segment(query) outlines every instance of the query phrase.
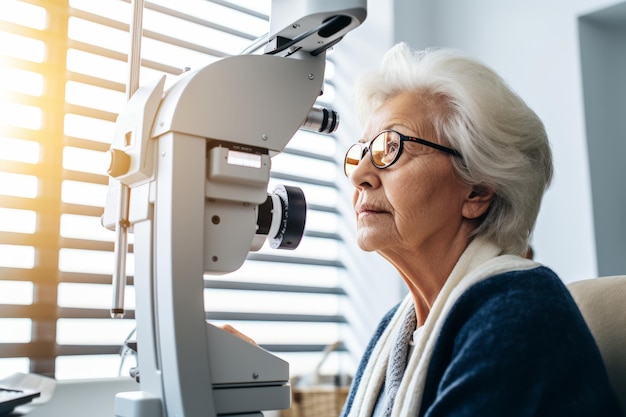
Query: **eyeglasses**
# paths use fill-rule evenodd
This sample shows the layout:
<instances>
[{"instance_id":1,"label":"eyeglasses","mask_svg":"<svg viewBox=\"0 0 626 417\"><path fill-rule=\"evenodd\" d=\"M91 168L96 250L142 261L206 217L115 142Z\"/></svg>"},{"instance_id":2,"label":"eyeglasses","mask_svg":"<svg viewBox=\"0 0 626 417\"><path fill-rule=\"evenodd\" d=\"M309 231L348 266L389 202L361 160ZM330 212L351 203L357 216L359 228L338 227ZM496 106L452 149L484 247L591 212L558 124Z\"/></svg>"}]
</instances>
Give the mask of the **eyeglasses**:
<instances>
[{"instance_id":1,"label":"eyeglasses","mask_svg":"<svg viewBox=\"0 0 626 417\"><path fill-rule=\"evenodd\" d=\"M368 144L358 143L351 146L347 151L344 162L344 172L347 177L351 176L364 156L369 151L371 161L374 166L380 169L386 168L394 164L399 158L403 149L403 143L407 141L416 142L421 144L447 153L462 159L462 155L456 150L419 138L406 136L394 130L384 130L376 135Z\"/></svg>"}]
</instances>

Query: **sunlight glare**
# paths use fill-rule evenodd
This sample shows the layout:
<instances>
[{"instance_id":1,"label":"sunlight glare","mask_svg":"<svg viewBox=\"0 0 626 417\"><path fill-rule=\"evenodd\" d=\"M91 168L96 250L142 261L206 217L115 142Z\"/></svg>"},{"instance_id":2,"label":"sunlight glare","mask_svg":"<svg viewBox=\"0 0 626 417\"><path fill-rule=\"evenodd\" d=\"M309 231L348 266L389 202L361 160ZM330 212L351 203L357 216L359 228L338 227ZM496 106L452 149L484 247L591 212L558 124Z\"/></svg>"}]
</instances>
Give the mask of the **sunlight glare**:
<instances>
[{"instance_id":1,"label":"sunlight glare","mask_svg":"<svg viewBox=\"0 0 626 417\"><path fill-rule=\"evenodd\" d=\"M31 269L34 267L34 263L35 251L34 247L2 244L0 244L0 267Z\"/></svg>"},{"instance_id":2,"label":"sunlight glare","mask_svg":"<svg viewBox=\"0 0 626 417\"><path fill-rule=\"evenodd\" d=\"M42 109L35 107L21 104L0 102L0 125L4 125L35 130L41 130L43 114Z\"/></svg>"},{"instance_id":3,"label":"sunlight glare","mask_svg":"<svg viewBox=\"0 0 626 417\"><path fill-rule=\"evenodd\" d=\"M106 174L107 166L104 152L97 151L73 147L65 147L63 151L63 169L89 173L104 175Z\"/></svg>"},{"instance_id":4,"label":"sunlight glare","mask_svg":"<svg viewBox=\"0 0 626 417\"><path fill-rule=\"evenodd\" d=\"M40 157L40 144L33 141L4 137L0 137L0 160L7 160L35 164L39 163Z\"/></svg>"},{"instance_id":5,"label":"sunlight glare","mask_svg":"<svg viewBox=\"0 0 626 417\"><path fill-rule=\"evenodd\" d=\"M47 14L46 10L42 7L15 0L2 0L2 14L0 14L0 20L14 23L35 29L41 30L45 29L46 25Z\"/></svg>"},{"instance_id":6,"label":"sunlight glare","mask_svg":"<svg viewBox=\"0 0 626 417\"><path fill-rule=\"evenodd\" d=\"M33 96L42 96L44 85L44 80L43 75L37 73L15 69L17 68L0 67L0 80L5 80L0 83L0 97L10 92L22 93Z\"/></svg>"},{"instance_id":7,"label":"sunlight glare","mask_svg":"<svg viewBox=\"0 0 626 417\"><path fill-rule=\"evenodd\" d=\"M37 177L28 175L0 172L0 195L4 195L28 198L35 198L38 193L38 181Z\"/></svg>"},{"instance_id":8,"label":"sunlight glare","mask_svg":"<svg viewBox=\"0 0 626 417\"><path fill-rule=\"evenodd\" d=\"M35 211L0 207L0 231L19 233L33 234L36 229L36 220L37 216Z\"/></svg>"},{"instance_id":9,"label":"sunlight glare","mask_svg":"<svg viewBox=\"0 0 626 417\"><path fill-rule=\"evenodd\" d=\"M5 55L11 57L39 63L44 62L46 48L43 41L32 39L22 36L6 32L0 32L0 55Z\"/></svg>"}]
</instances>

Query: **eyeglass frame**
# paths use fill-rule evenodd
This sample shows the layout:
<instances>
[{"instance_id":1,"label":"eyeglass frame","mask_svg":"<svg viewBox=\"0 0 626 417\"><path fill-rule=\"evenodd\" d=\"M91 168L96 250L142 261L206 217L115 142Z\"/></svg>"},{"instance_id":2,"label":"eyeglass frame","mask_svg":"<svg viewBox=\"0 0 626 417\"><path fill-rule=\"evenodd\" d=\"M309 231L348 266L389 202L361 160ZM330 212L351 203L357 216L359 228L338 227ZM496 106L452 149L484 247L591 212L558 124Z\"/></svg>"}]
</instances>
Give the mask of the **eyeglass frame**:
<instances>
[{"instance_id":1,"label":"eyeglass frame","mask_svg":"<svg viewBox=\"0 0 626 417\"><path fill-rule=\"evenodd\" d=\"M376 134L368 143L357 143L350 146L347 151L344 160L344 173L348 178L349 176L346 171L348 155L351 149L357 145L362 147L362 153L359 162L365 157L365 153L370 153L370 160L373 166L379 169L385 169L396 163L401 155L403 150L403 143L409 141L418 143L423 145L449 154L458 158L463 159L462 154L458 151L452 148L429 141L424 139L405 135L392 129L385 129ZM383 166L376 165L374 161L372 153L369 150L373 141L377 139L382 134L387 133L388 132L392 132L396 134L400 137L399 149L394 158L391 162ZM358 163L354 166L358 166Z\"/></svg>"}]
</instances>

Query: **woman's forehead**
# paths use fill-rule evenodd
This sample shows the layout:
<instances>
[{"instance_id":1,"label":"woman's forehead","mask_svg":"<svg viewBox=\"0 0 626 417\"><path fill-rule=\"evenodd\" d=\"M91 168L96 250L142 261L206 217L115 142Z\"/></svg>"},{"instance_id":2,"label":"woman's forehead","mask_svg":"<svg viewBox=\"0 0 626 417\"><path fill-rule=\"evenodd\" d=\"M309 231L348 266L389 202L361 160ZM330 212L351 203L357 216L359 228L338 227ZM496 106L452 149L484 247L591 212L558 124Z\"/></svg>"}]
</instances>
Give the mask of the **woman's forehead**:
<instances>
[{"instance_id":1,"label":"woman's forehead","mask_svg":"<svg viewBox=\"0 0 626 417\"><path fill-rule=\"evenodd\" d=\"M384 130L391 129L396 130L406 135L421 137L428 134L432 137L432 124L428 117L429 113L426 103L422 100L420 96L414 93L402 93L391 97L384 102L375 110L362 134L360 142L368 142L374 138L378 133Z\"/></svg>"}]
</instances>

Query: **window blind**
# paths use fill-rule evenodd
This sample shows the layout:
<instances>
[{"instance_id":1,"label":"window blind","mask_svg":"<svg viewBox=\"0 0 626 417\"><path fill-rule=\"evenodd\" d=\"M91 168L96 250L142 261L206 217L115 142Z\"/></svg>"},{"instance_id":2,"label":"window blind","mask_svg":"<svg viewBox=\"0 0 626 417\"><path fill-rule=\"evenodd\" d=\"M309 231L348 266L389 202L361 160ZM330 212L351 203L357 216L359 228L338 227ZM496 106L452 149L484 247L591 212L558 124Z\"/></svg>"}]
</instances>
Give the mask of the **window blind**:
<instances>
[{"instance_id":1,"label":"window blind","mask_svg":"<svg viewBox=\"0 0 626 417\"><path fill-rule=\"evenodd\" d=\"M62 379L116 376L120 371L120 345L134 331L132 234L128 261L127 314L125 319L110 319L113 233L99 226L108 182L103 161L113 136L115 118L124 104L131 3L123 0L4 0L0 6L0 218L0 375L16 371L38 373ZM206 319L216 323L230 323L253 338L261 345L290 362L292 375L311 372L320 360L323 347L351 336L345 313L348 300L340 284L346 277L345 250L341 235L342 221L336 178L340 175L336 137L300 131L282 154L274 157L270 191L277 183L302 187L308 203L306 234L296 251L261 250L251 254L241 269L225 276L205 276ZM149 82L164 73L173 79L186 68L196 68L240 52L268 30L270 0L210 1L152 0L145 3L140 83ZM324 372L342 372L356 366L343 347L323 367ZM333 62L329 61L322 105L334 101Z\"/></svg>"}]
</instances>

